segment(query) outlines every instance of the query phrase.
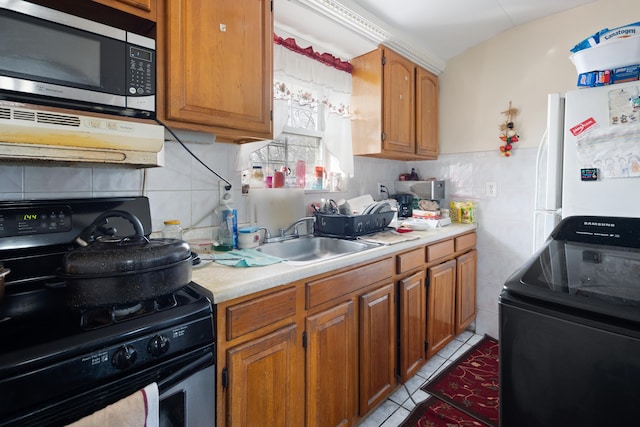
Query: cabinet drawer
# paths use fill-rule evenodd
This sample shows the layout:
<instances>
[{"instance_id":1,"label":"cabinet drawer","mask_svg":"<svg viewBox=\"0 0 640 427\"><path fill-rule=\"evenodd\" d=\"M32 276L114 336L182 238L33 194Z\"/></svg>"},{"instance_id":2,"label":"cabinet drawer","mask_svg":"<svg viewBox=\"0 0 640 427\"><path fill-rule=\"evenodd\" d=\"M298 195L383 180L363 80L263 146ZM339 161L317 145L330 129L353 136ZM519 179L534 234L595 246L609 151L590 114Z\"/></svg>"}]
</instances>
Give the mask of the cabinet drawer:
<instances>
[{"instance_id":1,"label":"cabinet drawer","mask_svg":"<svg viewBox=\"0 0 640 427\"><path fill-rule=\"evenodd\" d=\"M226 309L226 313L227 331L226 329L227 340L233 339L271 324L291 316L295 316L296 306L295 298L296 294L296 288L292 287L271 294L256 298L231 306Z\"/></svg>"},{"instance_id":2,"label":"cabinet drawer","mask_svg":"<svg viewBox=\"0 0 640 427\"><path fill-rule=\"evenodd\" d=\"M477 237L476 233L471 233L461 236L455 238L455 251L458 252L465 251L474 248L476 244Z\"/></svg>"},{"instance_id":3,"label":"cabinet drawer","mask_svg":"<svg viewBox=\"0 0 640 427\"><path fill-rule=\"evenodd\" d=\"M424 265L425 255L424 248L420 248L401 254L396 257L396 274L401 274Z\"/></svg>"},{"instance_id":4,"label":"cabinet drawer","mask_svg":"<svg viewBox=\"0 0 640 427\"><path fill-rule=\"evenodd\" d=\"M445 257L452 255L454 252L454 239L450 239L445 241L440 242L427 246L427 254L426 256L427 262L432 262Z\"/></svg>"},{"instance_id":5,"label":"cabinet drawer","mask_svg":"<svg viewBox=\"0 0 640 427\"><path fill-rule=\"evenodd\" d=\"M383 260L328 277L308 282L306 285L306 304L307 308L312 308L329 301L390 277L393 275L393 258L387 258Z\"/></svg>"}]
</instances>

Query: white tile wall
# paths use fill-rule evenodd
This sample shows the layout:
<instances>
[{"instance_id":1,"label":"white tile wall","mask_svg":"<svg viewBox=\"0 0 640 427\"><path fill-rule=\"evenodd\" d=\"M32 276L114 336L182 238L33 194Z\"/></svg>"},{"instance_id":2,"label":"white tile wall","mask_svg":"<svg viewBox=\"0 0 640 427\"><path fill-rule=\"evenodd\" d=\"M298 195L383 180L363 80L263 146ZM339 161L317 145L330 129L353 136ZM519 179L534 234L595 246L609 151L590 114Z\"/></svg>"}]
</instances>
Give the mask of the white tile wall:
<instances>
[{"instance_id":1,"label":"white tile wall","mask_svg":"<svg viewBox=\"0 0 640 427\"><path fill-rule=\"evenodd\" d=\"M476 219L478 226L478 285L476 333L498 337L498 296L506 279L531 255L536 149L515 149L509 158L501 157L497 149L495 151L445 155L441 155L437 161L409 162L408 167L415 167L421 178L436 177L447 181L445 206L451 200L473 200L476 204ZM496 197L485 196L485 186L486 182L495 182L497 189Z\"/></svg>"},{"instance_id":2,"label":"white tile wall","mask_svg":"<svg viewBox=\"0 0 640 427\"><path fill-rule=\"evenodd\" d=\"M444 155L435 161L408 162L356 157L355 162L355 175L349 182L347 192L335 194L308 193L305 198L307 202L323 197L348 198L367 193L375 195L377 182L385 184L391 192L398 175L415 167L421 178L434 177L447 180L446 203L455 196L476 201L477 205L479 263L478 268L478 318L476 322L476 333L498 336L497 326L498 296L505 279L531 254L531 246L535 153L535 149L515 149L511 158L500 157L497 151ZM150 199L154 232L161 230L163 219L177 218L188 231L187 237L211 237L211 227L215 225L213 213L219 202L218 179L195 160L177 142L169 141L166 145L166 167L145 170L95 167L27 166L0 165L0 198L8 200L42 198L77 197L96 197L126 195L146 195ZM201 144L186 143L189 148L220 175L232 181L234 199L241 223L247 221L248 199L240 194L240 175L234 171L238 145L218 143ZM497 186L497 198L485 197L485 182L495 182Z\"/></svg>"}]
</instances>

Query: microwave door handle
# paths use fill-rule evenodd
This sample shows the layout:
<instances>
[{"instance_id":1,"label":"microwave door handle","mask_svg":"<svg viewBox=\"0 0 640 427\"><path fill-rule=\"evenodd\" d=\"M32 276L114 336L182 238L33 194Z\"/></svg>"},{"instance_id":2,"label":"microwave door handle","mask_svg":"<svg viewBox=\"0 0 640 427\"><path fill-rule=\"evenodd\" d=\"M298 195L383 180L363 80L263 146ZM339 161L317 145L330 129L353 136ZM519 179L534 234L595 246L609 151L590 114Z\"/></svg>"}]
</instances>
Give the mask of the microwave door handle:
<instances>
[{"instance_id":1,"label":"microwave door handle","mask_svg":"<svg viewBox=\"0 0 640 427\"><path fill-rule=\"evenodd\" d=\"M176 371L172 374L161 380L157 383L160 394L197 372L213 364L214 358L213 353L210 352Z\"/></svg>"}]
</instances>

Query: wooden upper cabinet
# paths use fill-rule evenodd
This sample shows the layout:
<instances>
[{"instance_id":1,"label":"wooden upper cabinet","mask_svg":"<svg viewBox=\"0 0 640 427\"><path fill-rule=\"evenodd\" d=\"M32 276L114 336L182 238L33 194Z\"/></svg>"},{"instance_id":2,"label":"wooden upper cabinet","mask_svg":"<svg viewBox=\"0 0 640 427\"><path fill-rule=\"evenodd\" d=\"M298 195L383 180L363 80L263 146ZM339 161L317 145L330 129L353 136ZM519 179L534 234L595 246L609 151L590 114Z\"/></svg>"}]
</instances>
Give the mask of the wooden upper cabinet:
<instances>
[{"instance_id":1,"label":"wooden upper cabinet","mask_svg":"<svg viewBox=\"0 0 640 427\"><path fill-rule=\"evenodd\" d=\"M383 133L382 138L383 150L396 152L415 153L415 98L415 90L414 63L390 50L386 49L384 55L383 88Z\"/></svg>"},{"instance_id":2,"label":"wooden upper cabinet","mask_svg":"<svg viewBox=\"0 0 640 427\"><path fill-rule=\"evenodd\" d=\"M156 0L92 0L97 2L122 11L147 19L155 22L157 18L157 7Z\"/></svg>"},{"instance_id":3,"label":"wooden upper cabinet","mask_svg":"<svg viewBox=\"0 0 640 427\"><path fill-rule=\"evenodd\" d=\"M433 158L437 158L438 154L438 81L437 76L420 67L416 67L416 153L422 156Z\"/></svg>"},{"instance_id":4,"label":"wooden upper cabinet","mask_svg":"<svg viewBox=\"0 0 640 427\"><path fill-rule=\"evenodd\" d=\"M423 69L404 57L385 47L381 46L376 50L352 59L352 127L353 153L357 155L406 160L424 160L437 158L437 121L438 85L437 76Z\"/></svg>"},{"instance_id":5,"label":"wooden upper cabinet","mask_svg":"<svg viewBox=\"0 0 640 427\"><path fill-rule=\"evenodd\" d=\"M270 0L174 0L166 2L166 10L158 30L159 55L164 54L158 69L159 80L158 115L172 127L214 133L219 141L238 142L272 138L272 88L273 20Z\"/></svg>"}]
</instances>

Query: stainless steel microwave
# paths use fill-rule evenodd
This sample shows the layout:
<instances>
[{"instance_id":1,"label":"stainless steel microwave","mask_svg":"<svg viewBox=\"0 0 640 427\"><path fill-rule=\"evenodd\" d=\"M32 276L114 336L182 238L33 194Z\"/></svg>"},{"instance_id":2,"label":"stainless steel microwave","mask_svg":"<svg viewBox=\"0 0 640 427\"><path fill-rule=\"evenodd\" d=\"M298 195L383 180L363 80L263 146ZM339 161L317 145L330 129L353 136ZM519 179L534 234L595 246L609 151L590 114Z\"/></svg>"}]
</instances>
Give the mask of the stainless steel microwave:
<instances>
[{"instance_id":1,"label":"stainless steel microwave","mask_svg":"<svg viewBox=\"0 0 640 427\"><path fill-rule=\"evenodd\" d=\"M117 28L21 0L0 0L0 95L1 99L145 118L155 118L156 100L156 63L155 40Z\"/></svg>"}]
</instances>

